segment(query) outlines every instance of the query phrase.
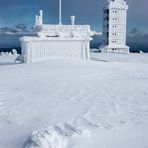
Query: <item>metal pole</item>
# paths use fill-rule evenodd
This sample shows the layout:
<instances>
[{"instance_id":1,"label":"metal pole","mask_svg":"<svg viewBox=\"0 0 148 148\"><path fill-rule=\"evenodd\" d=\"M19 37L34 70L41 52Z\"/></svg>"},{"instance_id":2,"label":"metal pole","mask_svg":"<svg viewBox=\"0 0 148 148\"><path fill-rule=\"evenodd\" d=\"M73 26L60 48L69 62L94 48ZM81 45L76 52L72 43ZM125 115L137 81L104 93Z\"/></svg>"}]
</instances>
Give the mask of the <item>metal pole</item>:
<instances>
[{"instance_id":1,"label":"metal pole","mask_svg":"<svg viewBox=\"0 0 148 148\"><path fill-rule=\"evenodd\" d=\"M59 25L62 25L62 9L61 6L62 8L62 4L61 0L59 0Z\"/></svg>"}]
</instances>

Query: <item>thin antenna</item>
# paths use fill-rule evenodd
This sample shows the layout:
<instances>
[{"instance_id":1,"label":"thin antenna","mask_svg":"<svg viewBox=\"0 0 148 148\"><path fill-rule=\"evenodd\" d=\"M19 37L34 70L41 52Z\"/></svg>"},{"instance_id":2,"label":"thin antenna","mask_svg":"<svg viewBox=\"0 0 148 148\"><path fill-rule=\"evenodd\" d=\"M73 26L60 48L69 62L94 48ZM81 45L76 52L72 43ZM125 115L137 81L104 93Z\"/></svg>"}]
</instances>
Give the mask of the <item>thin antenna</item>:
<instances>
[{"instance_id":1,"label":"thin antenna","mask_svg":"<svg viewBox=\"0 0 148 148\"><path fill-rule=\"evenodd\" d=\"M59 25L62 25L62 4L61 0L59 0Z\"/></svg>"}]
</instances>

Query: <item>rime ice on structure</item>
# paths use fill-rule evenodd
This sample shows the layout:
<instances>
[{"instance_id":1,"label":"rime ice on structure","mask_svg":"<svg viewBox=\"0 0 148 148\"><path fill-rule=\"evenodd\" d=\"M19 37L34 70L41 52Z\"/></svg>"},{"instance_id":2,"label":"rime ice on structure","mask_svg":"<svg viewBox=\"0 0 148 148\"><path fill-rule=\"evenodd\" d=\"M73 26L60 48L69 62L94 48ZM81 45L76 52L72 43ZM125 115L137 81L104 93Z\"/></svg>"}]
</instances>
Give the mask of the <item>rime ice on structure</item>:
<instances>
[{"instance_id":1,"label":"rime ice on structure","mask_svg":"<svg viewBox=\"0 0 148 148\"><path fill-rule=\"evenodd\" d=\"M44 11L40 10L40 16L36 15L36 19L34 28L35 36L27 36L20 38L21 44L23 61L26 63L42 61L51 59L55 58L70 59L84 59L88 60L89 59L90 51L90 40L92 40L93 39L89 36L93 36L95 34L91 30L89 25L75 25L75 16L71 16L71 24L69 25L62 25L61 14L61 0L59 0L59 24L56 25L46 24L43 23L43 12Z\"/></svg>"},{"instance_id":2,"label":"rime ice on structure","mask_svg":"<svg viewBox=\"0 0 148 148\"><path fill-rule=\"evenodd\" d=\"M126 26L127 12L128 6L124 0L108 0L103 9L103 42L101 47L100 48L101 52L114 53L129 53L129 48L130 47L126 46Z\"/></svg>"}]
</instances>

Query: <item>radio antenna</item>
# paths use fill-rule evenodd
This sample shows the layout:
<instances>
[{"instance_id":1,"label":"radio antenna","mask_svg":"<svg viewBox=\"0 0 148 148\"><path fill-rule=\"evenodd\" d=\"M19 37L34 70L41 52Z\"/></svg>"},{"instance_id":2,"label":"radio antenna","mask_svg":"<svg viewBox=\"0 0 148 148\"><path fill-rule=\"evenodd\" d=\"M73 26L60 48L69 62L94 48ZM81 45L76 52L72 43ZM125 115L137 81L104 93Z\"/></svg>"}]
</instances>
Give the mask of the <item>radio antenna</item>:
<instances>
[{"instance_id":1,"label":"radio antenna","mask_svg":"<svg viewBox=\"0 0 148 148\"><path fill-rule=\"evenodd\" d=\"M62 25L62 4L61 0L59 0L59 25Z\"/></svg>"}]
</instances>

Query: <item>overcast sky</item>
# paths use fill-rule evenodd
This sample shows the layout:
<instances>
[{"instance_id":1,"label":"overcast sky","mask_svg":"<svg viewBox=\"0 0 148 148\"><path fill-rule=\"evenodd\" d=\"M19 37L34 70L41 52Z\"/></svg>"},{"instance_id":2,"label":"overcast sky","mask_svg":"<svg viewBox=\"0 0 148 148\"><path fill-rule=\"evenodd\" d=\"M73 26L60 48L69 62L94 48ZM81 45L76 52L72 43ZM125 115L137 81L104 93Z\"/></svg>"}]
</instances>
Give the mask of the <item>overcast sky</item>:
<instances>
[{"instance_id":1,"label":"overcast sky","mask_svg":"<svg viewBox=\"0 0 148 148\"><path fill-rule=\"evenodd\" d=\"M6 27L14 26L18 24L26 24L26 25L31 27L34 23L34 17L36 13L37 13L39 9L43 9L44 11L44 17L45 23L51 23L53 24L58 23L58 0L0 0L0 27ZM92 28L98 31L101 31L102 17L102 9L103 5L106 0L62 0L63 14L63 23L67 24L71 21L69 19L71 15L75 15L76 17L76 23L79 24L89 24L93 27ZM129 31L133 28L137 28L145 32L148 32L148 0L127 0L128 6L129 4L128 19L128 31Z\"/></svg>"}]
</instances>

